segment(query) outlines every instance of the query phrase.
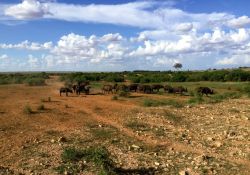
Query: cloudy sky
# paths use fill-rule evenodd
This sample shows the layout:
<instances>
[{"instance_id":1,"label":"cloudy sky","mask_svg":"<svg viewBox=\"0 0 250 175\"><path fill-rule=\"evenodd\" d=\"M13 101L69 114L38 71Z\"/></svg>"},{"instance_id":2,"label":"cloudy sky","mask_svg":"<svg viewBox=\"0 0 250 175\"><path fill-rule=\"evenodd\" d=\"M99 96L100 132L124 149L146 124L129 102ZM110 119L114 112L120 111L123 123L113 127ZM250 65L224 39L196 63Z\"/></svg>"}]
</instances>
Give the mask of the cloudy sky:
<instances>
[{"instance_id":1,"label":"cloudy sky","mask_svg":"<svg viewBox=\"0 0 250 175\"><path fill-rule=\"evenodd\" d=\"M117 0L96 1L82 0L0 0L0 71L117 71L141 69L146 70L167 70L172 69L174 63L179 62L183 63L183 69L192 69L225 68L244 66L250 66L250 1L246 0L145 0L139 1Z\"/></svg>"}]
</instances>

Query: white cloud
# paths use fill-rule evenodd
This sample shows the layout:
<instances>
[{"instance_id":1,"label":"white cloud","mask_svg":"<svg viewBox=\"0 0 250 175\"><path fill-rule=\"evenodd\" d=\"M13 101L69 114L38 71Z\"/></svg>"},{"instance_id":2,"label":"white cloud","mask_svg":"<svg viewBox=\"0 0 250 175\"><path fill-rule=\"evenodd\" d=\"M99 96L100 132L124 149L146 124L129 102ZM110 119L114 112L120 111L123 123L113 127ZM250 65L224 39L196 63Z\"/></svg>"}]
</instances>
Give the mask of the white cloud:
<instances>
[{"instance_id":1,"label":"white cloud","mask_svg":"<svg viewBox=\"0 0 250 175\"><path fill-rule=\"evenodd\" d=\"M5 60L9 58L6 54L2 54L4 55L0 55L0 59L1 61Z\"/></svg>"},{"instance_id":2,"label":"white cloud","mask_svg":"<svg viewBox=\"0 0 250 175\"><path fill-rule=\"evenodd\" d=\"M17 44L10 44L0 43L0 48L3 49L20 49L33 50L37 51L35 50L47 50L51 49L53 45L52 42L47 42L42 44L35 42L30 42L27 40L26 40L22 42Z\"/></svg>"},{"instance_id":3,"label":"white cloud","mask_svg":"<svg viewBox=\"0 0 250 175\"><path fill-rule=\"evenodd\" d=\"M193 25L192 23L181 23L179 24L175 27L175 30L182 32L189 32L191 29L192 31Z\"/></svg>"},{"instance_id":4,"label":"white cloud","mask_svg":"<svg viewBox=\"0 0 250 175\"><path fill-rule=\"evenodd\" d=\"M23 3L6 6L4 11L6 16L12 16L14 19L25 20L41 18L79 22L106 23L108 24L125 25L149 29L165 30L173 32L179 31L180 32L187 32L193 29L211 29L215 27L219 27L224 25L241 27L250 23L248 17L244 16L237 18L233 15L228 13L190 13L173 7L173 3L166 3L172 1L140 1L121 4L111 5L94 4L86 5L78 5L47 1L29 0L23 0Z\"/></svg>"},{"instance_id":5,"label":"white cloud","mask_svg":"<svg viewBox=\"0 0 250 175\"><path fill-rule=\"evenodd\" d=\"M248 65L250 64L250 55L246 54L242 54L244 55L232 55L234 56L224 58L217 61L216 64L221 65L239 65L243 66Z\"/></svg>"},{"instance_id":6,"label":"white cloud","mask_svg":"<svg viewBox=\"0 0 250 175\"><path fill-rule=\"evenodd\" d=\"M48 9L48 7L46 3L40 3L39 1L35 0L23 0L22 3L11 6L5 9L5 15L11 16L18 19L28 19L41 18L45 16L47 14L49 14Z\"/></svg>"},{"instance_id":7,"label":"white cloud","mask_svg":"<svg viewBox=\"0 0 250 175\"><path fill-rule=\"evenodd\" d=\"M240 16L242 17L232 19L228 21L228 25L231 27L240 28L250 24L250 18L247 16Z\"/></svg>"}]
</instances>

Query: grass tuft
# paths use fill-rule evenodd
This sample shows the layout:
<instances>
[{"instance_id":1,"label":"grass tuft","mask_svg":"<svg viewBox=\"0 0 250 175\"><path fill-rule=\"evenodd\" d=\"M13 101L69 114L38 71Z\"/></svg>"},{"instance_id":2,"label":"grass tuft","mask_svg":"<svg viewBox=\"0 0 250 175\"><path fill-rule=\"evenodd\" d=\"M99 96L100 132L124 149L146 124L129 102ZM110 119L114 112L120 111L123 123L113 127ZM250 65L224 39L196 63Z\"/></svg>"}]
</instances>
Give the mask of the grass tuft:
<instances>
[{"instance_id":1,"label":"grass tuft","mask_svg":"<svg viewBox=\"0 0 250 175\"><path fill-rule=\"evenodd\" d=\"M69 148L65 148L61 156L62 159L65 164L60 166L55 170L59 172L60 173L62 173L66 171L70 171L67 165L70 165L72 171L68 173L78 173L82 170L76 169L80 167L76 167L77 163L78 162L82 160L86 160L90 162L93 162L97 168L99 172L99 174L115 174L114 169L114 163L110 157L110 153L108 151L105 147L89 147L91 148L83 149Z\"/></svg>"},{"instance_id":2,"label":"grass tuft","mask_svg":"<svg viewBox=\"0 0 250 175\"><path fill-rule=\"evenodd\" d=\"M118 100L118 96L114 95L115 96L112 96L111 100Z\"/></svg>"}]
</instances>

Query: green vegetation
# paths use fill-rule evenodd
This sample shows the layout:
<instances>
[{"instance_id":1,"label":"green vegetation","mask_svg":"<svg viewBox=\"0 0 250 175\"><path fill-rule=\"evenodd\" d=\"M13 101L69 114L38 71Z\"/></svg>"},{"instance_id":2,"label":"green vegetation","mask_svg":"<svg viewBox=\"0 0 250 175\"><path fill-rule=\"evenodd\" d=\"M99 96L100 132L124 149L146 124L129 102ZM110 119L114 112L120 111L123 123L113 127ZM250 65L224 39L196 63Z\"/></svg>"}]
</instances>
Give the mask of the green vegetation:
<instances>
[{"instance_id":1,"label":"green vegetation","mask_svg":"<svg viewBox=\"0 0 250 175\"><path fill-rule=\"evenodd\" d=\"M41 86L45 85L45 79L43 78L37 77L34 77L30 78L26 78L24 82L26 84L30 86Z\"/></svg>"},{"instance_id":2,"label":"green vegetation","mask_svg":"<svg viewBox=\"0 0 250 175\"><path fill-rule=\"evenodd\" d=\"M119 97L126 97L126 98L130 97L130 92L126 91L121 91L118 93Z\"/></svg>"},{"instance_id":3,"label":"green vegetation","mask_svg":"<svg viewBox=\"0 0 250 175\"><path fill-rule=\"evenodd\" d=\"M118 100L118 96L114 95L114 97L113 95L111 99L114 100Z\"/></svg>"},{"instance_id":4,"label":"green vegetation","mask_svg":"<svg viewBox=\"0 0 250 175\"><path fill-rule=\"evenodd\" d=\"M164 106L172 106L178 108L183 107L183 104L182 103L175 100L169 99L171 100L159 100L149 99L145 99L143 102L143 106L147 107L151 107Z\"/></svg>"},{"instance_id":5,"label":"green vegetation","mask_svg":"<svg viewBox=\"0 0 250 175\"><path fill-rule=\"evenodd\" d=\"M245 85L244 85L242 89L240 89L241 92L247 94L249 98L250 96L250 84L249 83Z\"/></svg>"},{"instance_id":6,"label":"green vegetation","mask_svg":"<svg viewBox=\"0 0 250 175\"><path fill-rule=\"evenodd\" d=\"M24 114L30 114L34 113L32 109L29 105L26 105L23 109Z\"/></svg>"},{"instance_id":7,"label":"green vegetation","mask_svg":"<svg viewBox=\"0 0 250 175\"><path fill-rule=\"evenodd\" d=\"M45 80L49 78L49 75L47 73L43 72L41 73L12 73L0 74L0 84L24 84L24 83L31 86L36 86L45 85Z\"/></svg>"},{"instance_id":8,"label":"green vegetation","mask_svg":"<svg viewBox=\"0 0 250 175\"><path fill-rule=\"evenodd\" d=\"M224 101L222 100L231 99L236 99L241 97L241 94L236 92L228 92L221 94L217 94L213 96L211 96L209 100L206 102L211 103L216 103Z\"/></svg>"},{"instance_id":9,"label":"green vegetation","mask_svg":"<svg viewBox=\"0 0 250 175\"><path fill-rule=\"evenodd\" d=\"M110 155L107 149L103 147L90 147L92 148L85 149L69 148L65 148L61 156L64 163L60 166L56 168L56 172L57 171L61 174L65 173L65 171L66 171L71 174L75 174L80 173L81 169L83 168L79 167L77 163L81 161L87 160L86 161L94 163L100 175L103 174L107 175L110 174L116 174L114 170L114 164L110 157Z\"/></svg>"},{"instance_id":10,"label":"green vegetation","mask_svg":"<svg viewBox=\"0 0 250 175\"><path fill-rule=\"evenodd\" d=\"M192 94L193 98L192 96L188 101L188 103L193 104L202 104L200 103L204 102L204 100L201 94L198 93L194 93Z\"/></svg>"}]
</instances>

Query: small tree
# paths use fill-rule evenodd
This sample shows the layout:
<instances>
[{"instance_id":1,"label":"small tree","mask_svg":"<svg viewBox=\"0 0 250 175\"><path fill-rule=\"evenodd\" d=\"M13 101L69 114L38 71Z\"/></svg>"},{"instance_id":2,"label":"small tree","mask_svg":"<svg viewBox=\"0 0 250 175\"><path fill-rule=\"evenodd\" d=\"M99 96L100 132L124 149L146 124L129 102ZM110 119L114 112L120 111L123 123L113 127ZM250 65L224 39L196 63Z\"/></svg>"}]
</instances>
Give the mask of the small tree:
<instances>
[{"instance_id":1,"label":"small tree","mask_svg":"<svg viewBox=\"0 0 250 175\"><path fill-rule=\"evenodd\" d=\"M172 66L177 70L178 70L182 68L182 64L180 63L176 63Z\"/></svg>"}]
</instances>

